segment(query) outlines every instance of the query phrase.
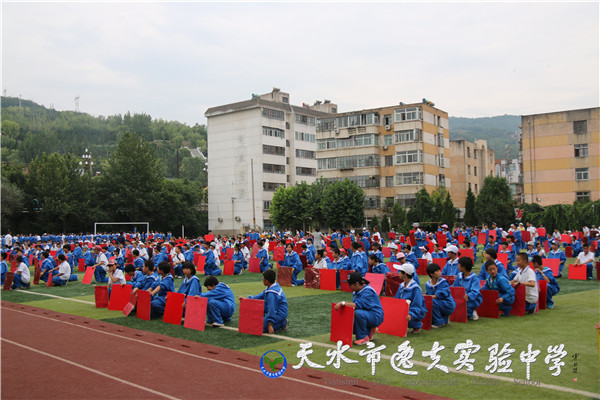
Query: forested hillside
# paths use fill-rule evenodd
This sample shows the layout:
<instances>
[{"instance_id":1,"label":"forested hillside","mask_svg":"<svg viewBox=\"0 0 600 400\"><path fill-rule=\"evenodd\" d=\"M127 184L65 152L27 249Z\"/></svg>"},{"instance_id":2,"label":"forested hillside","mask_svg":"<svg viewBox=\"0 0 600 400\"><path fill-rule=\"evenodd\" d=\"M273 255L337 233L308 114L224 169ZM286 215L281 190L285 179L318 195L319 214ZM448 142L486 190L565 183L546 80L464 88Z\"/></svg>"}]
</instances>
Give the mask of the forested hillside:
<instances>
[{"instance_id":1,"label":"forested hillside","mask_svg":"<svg viewBox=\"0 0 600 400\"><path fill-rule=\"evenodd\" d=\"M505 115L501 116L475 118L449 117L450 135L450 140L463 139L470 141L481 139L487 140L488 144L495 152L496 158L505 158L505 145L508 145L509 155L510 158L517 158L518 154L518 136L514 133L518 131L521 121L521 117L513 115Z\"/></svg>"}]
</instances>

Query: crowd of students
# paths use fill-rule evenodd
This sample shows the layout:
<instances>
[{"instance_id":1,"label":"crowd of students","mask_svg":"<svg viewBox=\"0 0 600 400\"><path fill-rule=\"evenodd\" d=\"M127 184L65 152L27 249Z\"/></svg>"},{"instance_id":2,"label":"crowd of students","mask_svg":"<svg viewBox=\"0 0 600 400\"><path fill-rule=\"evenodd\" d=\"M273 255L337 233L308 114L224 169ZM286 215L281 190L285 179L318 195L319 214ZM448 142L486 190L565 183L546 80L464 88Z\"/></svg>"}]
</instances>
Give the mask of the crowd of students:
<instances>
[{"instance_id":1,"label":"crowd of students","mask_svg":"<svg viewBox=\"0 0 600 400\"><path fill-rule=\"evenodd\" d=\"M235 310L235 297L228 285L218 281L222 257L231 247L235 274L240 274L249 268L251 253L257 258L265 290L252 298L265 300L264 332L286 331L288 322L287 300L281 286L277 283L270 253L274 245L285 248L283 256L275 264L293 268L292 285L304 285L298 275L306 267L337 270L337 287L341 285L340 270L352 271L347 281L354 293L353 302L339 302L335 308L347 306L356 308L355 317L356 344L363 344L371 340L383 317L379 296L365 277L365 273L392 274L384 259L384 246L391 252L389 260L400 278L400 285L394 297L410 301L408 324L413 333L419 333L427 311L417 271L420 259L426 260L429 279L425 284L425 293L433 297L432 328L445 327L456 306L450 291L451 286L464 287L468 318L478 320L477 309L482 302L481 289L496 290L500 293L497 301L503 316L508 316L515 297L515 286L525 285L527 313L533 313L538 299L538 280L547 281L547 307L552 308L567 257L561 248L570 245L577 264L586 265L587 279L592 279L594 262L598 251L598 229L584 227L580 233L571 232L546 234L528 223L526 227L513 225L506 231L493 224L491 230L485 226L478 230L464 227L451 232L446 225L441 225L436 232L425 232L416 223L408 236L390 232L387 242L375 226L374 231L336 230L328 237L317 230L309 235L303 232L250 232L230 238L209 236L191 240L174 240L170 234L154 233L150 235L135 233L104 234L91 237L87 235L2 236L2 283L11 261L17 264L13 279L12 289L27 289L31 283L30 262L39 267L39 279L54 286L61 286L79 278L73 269L82 263L87 267L94 267L95 283L108 283L109 289L115 285L131 284L134 292L144 289L152 294L151 309L153 318L164 314L167 293L175 290L175 279L183 279L176 292L191 296L207 297L207 323L217 327L229 321ZM478 241L485 236L481 255L484 261L478 275L473 271ZM194 263L197 255L204 255L205 280L201 285ZM550 268L543 266L542 258L554 258L560 261L559 274L555 277ZM437 258L447 259L443 267L432 261ZM507 253L505 265L498 258L499 253ZM461 254L466 249L472 249L473 258ZM524 242L525 230L530 239ZM544 250L549 243L552 249Z\"/></svg>"}]
</instances>

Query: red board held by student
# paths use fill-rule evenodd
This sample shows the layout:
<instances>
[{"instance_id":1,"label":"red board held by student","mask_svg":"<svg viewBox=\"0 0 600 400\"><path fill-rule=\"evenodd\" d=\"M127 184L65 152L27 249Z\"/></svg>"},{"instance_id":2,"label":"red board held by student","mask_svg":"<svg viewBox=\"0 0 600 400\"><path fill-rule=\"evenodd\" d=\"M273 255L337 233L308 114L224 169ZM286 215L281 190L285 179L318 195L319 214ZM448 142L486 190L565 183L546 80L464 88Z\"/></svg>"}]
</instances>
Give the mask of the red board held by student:
<instances>
[{"instance_id":1,"label":"red board held by student","mask_svg":"<svg viewBox=\"0 0 600 400\"><path fill-rule=\"evenodd\" d=\"M354 308L345 306L341 306L336 312L335 307L335 303L332 303L331 310L331 322L330 341L336 342L341 340L343 344L352 346L352 345L354 314Z\"/></svg>"}]
</instances>

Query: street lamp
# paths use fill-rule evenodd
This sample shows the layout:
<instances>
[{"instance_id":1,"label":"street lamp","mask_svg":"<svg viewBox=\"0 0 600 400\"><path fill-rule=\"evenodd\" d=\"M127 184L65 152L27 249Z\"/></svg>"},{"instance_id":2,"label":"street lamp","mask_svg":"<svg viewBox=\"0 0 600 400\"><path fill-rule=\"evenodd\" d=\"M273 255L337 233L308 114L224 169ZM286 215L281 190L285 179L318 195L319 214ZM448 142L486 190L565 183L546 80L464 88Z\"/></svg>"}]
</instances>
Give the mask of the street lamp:
<instances>
[{"instance_id":1,"label":"street lamp","mask_svg":"<svg viewBox=\"0 0 600 400\"><path fill-rule=\"evenodd\" d=\"M79 165L83 168L84 174L86 169L87 169L91 176L92 171L92 168L94 164L92 160L92 157L91 152L89 152L87 148L86 148L83 155L82 156L82 161L79 161Z\"/></svg>"}]
</instances>

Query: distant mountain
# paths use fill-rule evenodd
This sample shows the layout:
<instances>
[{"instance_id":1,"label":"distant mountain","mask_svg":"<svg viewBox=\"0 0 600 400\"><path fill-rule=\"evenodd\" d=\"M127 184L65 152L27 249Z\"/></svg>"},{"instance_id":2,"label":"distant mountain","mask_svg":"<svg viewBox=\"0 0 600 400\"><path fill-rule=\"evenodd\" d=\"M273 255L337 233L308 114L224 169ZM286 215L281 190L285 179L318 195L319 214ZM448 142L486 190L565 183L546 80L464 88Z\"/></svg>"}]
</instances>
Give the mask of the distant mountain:
<instances>
[{"instance_id":1,"label":"distant mountain","mask_svg":"<svg viewBox=\"0 0 600 400\"><path fill-rule=\"evenodd\" d=\"M476 118L449 117L450 140L464 139L470 141L481 139L487 140L488 144L495 152L495 158L505 158L505 146L508 145L509 155L510 158L517 158L518 154L518 133L521 120L521 116L511 115Z\"/></svg>"}]
</instances>

